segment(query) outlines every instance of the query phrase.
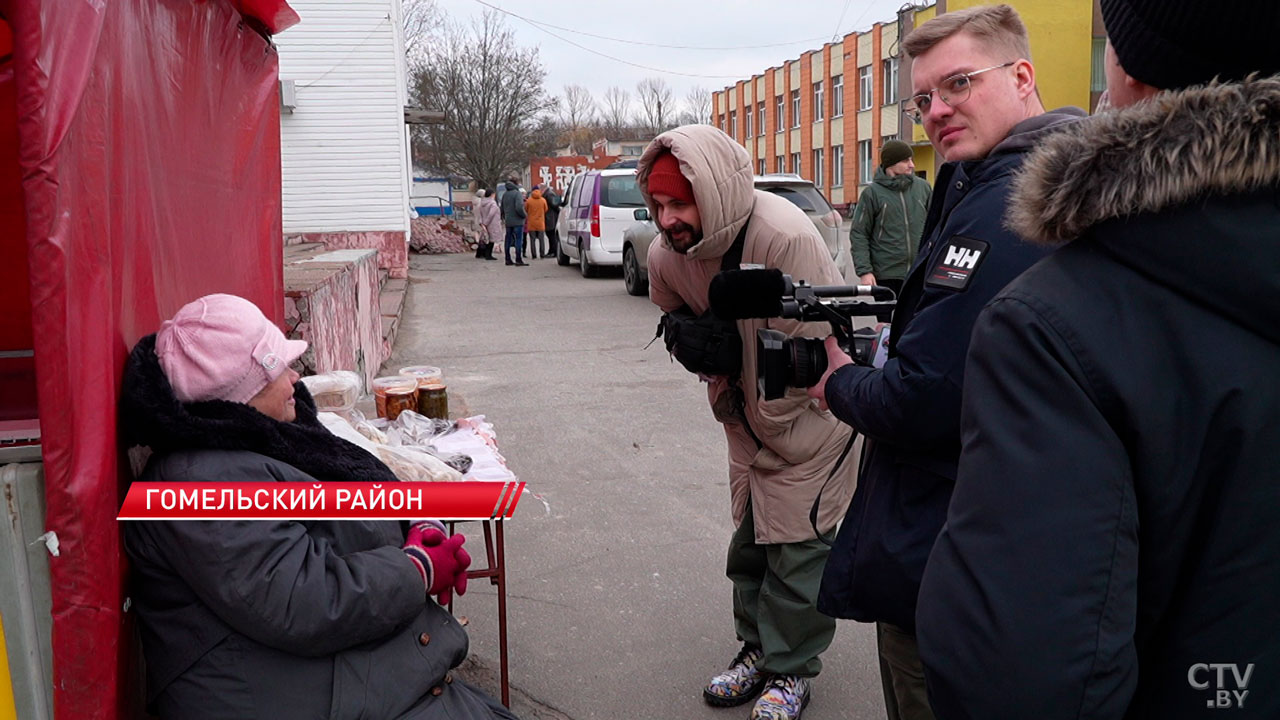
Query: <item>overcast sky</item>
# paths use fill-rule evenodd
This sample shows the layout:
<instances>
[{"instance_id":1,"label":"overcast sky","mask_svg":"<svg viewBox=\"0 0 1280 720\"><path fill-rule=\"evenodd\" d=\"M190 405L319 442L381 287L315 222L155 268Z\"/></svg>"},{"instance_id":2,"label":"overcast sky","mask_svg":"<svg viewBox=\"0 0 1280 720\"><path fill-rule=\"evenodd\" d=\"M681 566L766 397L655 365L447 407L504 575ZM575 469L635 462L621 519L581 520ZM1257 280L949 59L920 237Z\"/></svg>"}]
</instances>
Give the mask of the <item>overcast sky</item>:
<instances>
[{"instance_id":1,"label":"overcast sky","mask_svg":"<svg viewBox=\"0 0 1280 720\"><path fill-rule=\"evenodd\" d=\"M543 0L539 2L495 0L437 0L449 19L466 22L481 15L486 3L507 12L506 22L522 46L537 46L547 74L545 86L549 93L559 95L567 84L585 85L598 101L610 86L617 85L629 91L634 101L636 83L649 76L662 77L673 89L675 98L682 104L688 90L696 85L714 91L800 55L849 32L869 29L874 23L892 21L905 0L649 0L623 3L612 0ZM704 48L775 45L731 50L677 49L626 43L591 35L648 43ZM625 63L668 71L659 72Z\"/></svg>"}]
</instances>

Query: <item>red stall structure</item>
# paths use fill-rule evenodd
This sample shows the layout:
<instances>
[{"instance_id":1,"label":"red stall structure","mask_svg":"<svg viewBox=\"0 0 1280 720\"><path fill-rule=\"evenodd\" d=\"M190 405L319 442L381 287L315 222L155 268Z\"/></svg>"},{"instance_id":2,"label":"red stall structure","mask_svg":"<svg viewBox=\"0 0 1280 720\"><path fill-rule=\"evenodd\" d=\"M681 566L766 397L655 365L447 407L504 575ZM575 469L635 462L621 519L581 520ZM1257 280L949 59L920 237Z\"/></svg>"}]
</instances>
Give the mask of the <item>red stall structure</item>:
<instances>
[{"instance_id":1,"label":"red stall structure","mask_svg":"<svg viewBox=\"0 0 1280 720\"><path fill-rule=\"evenodd\" d=\"M39 443L38 462L42 463L47 619L51 617L51 660L18 636L38 637L15 611L2 617L9 652L0 661L1 717L17 706L17 717L76 719L138 717L136 652L127 601L121 535L115 518L127 477L125 460L117 439L116 404L124 360L132 345L185 303L208 292L229 292L248 297L279 323L283 314L280 134L277 55L270 37L300 19L283 0L0 0L0 449ZM40 662L52 669L45 700L18 686L40 674ZM40 606L40 598L9 598L28 609Z\"/></svg>"}]
</instances>

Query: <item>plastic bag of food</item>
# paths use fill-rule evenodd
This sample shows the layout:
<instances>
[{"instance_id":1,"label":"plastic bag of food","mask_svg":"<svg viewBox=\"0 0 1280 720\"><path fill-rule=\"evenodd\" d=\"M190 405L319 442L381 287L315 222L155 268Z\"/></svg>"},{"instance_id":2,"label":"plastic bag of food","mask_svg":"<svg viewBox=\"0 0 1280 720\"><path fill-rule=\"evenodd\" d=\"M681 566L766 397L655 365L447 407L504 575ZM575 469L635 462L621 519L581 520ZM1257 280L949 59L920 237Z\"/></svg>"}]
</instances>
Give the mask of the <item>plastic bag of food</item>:
<instances>
[{"instance_id":1,"label":"plastic bag of food","mask_svg":"<svg viewBox=\"0 0 1280 720\"><path fill-rule=\"evenodd\" d=\"M403 446L376 445L377 455L392 471L400 480L408 482L457 482L463 479L462 474L422 448Z\"/></svg>"},{"instance_id":2,"label":"plastic bag of food","mask_svg":"<svg viewBox=\"0 0 1280 720\"><path fill-rule=\"evenodd\" d=\"M326 411L345 414L354 408L362 392L363 384L361 376L354 372L343 370L314 375L300 378L314 399L318 412Z\"/></svg>"}]
</instances>

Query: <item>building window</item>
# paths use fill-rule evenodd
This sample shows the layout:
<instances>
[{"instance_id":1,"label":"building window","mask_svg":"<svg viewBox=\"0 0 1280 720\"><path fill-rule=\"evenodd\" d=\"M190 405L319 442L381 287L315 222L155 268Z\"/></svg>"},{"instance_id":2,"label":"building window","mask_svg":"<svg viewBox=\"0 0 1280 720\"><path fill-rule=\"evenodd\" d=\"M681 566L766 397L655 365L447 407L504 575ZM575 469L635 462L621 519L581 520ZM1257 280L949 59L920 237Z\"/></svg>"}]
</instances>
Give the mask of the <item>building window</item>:
<instances>
[{"instance_id":1,"label":"building window","mask_svg":"<svg viewBox=\"0 0 1280 720\"><path fill-rule=\"evenodd\" d=\"M883 105L889 105L897 103L898 99L898 75L899 63L898 58L888 58L882 61L883 83Z\"/></svg>"},{"instance_id":2,"label":"building window","mask_svg":"<svg viewBox=\"0 0 1280 720\"><path fill-rule=\"evenodd\" d=\"M791 107L791 128L799 128L801 123L801 110L799 89L790 91Z\"/></svg>"},{"instance_id":3,"label":"building window","mask_svg":"<svg viewBox=\"0 0 1280 720\"><path fill-rule=\"evenodd\" d=\"M802 171L801 164L801 155L799 152L791 153L790 159L791 165L791 173L798 175L800 175Z\"/></svg>"},{"instance_id":4,"label":"building window","mask_svg":"<svg viewBox=\"0 0 1280 720\"><path fill-rule=\"evenodd\" d=\"M1102 92L1107 90L1105 71L1105 57L1106 37L1102 38L1093 38L1092 44L1090 92Z\"/></svg>"},{"instance_id":5,"label":"building window","mask_svg":"<svg viewBox=\"0 0 1280 720\"><path fill-rule=\"evenodd\" d=\"M832 187L841 187L843 184L843 145L832 146L831 169Z\"/></svg>"},{"instance_id":6,"label":"building window","mask_svg":"<svg viewBox=\"0 0 1280 720\"><path fill-rule=\"evenodd\" d=\"M824 120L825 104L823 90L823 85L822 81L817 81L813 83L813 97L814 119L815 122Z\"/></svg>"},{"instance_id":7,"label":"building window","mask_svg":"<svg viewBox=\"0 0 1280 720\"><path fill-rule=\"evenodd\" d=\"M843 114L843 75L837 75L832 78L831 113L831 118L841 117Z\"/></svg>"},{"instance_id":8,"label":"building window","mask_svg":"<svg viewBox=\"0 0 1280 720\"><path fill-rule=\"evenodd\" d=\"M820 190L824 185L823 173L825 164L824 159L824 148L815 148L812 152L812 164L813 182Z\"/></svg>"},{"instance_id":9,"label":"building window","mask_svg":"<svg viewBox=\"0 0 1280 720\"><path fill-rule=\"evenodd\" d=\"M737 112L732 110L729 114L729 127L728 134L736 139L737 135Z\"/></svg>"},{"instance_id":10,"label":"building window","mask_svg":"<svg viewBox=\"0 0 1280 720\"><path fill-rule=\"evenodd\" d=\"M621 148L622 153L621 154L625 156L639 156L643 154L644 148L646 146L640 145L623 145Z\"/></svg>"},{"instance_id":11,"label":"building window","mask_svg":"<svg viewBox=\"0 0 1280 720\"><path fill-rule=\"evenodd\" d=\"M758 167L757 174L762 175L766 174L767 170L766 163L765 159L762 158L758 160Z\"/></svg>"},{"instance_id":12,"label":"building window","mask_svg":"<svg viewBox=\"0 0 1280 720\"><path fill-rule=\"evenodd\" d=\"M872 148L870 139L858 142L859 164L859 183L864 184L871 182L872 176Z\"/></svg>"},{"instance_id":13,"label":"building window","mask_svg":"<svg viewBox=\"0 0 1280 720\"><path fill-rule=\"evenodd\" d=\"M872 87L871 66L867 65L859 68L859 110L869 110L872 106Z\"/></svg>"},{"instance_id":14,"label":"building window","mask_svg":"<svg viewBox=\"0 0 1280 720\"><path fill-rule=\"evenodd\" d=\"M785 126L784 113L784 99L782 95L778 95L776 98L775 127L775 132L781 132Z\"/></svg>"},{"instance_id":15,"label":"building window","mask_svg":"<svg viewBox=\"0 0 1280 720\"><path fill-rule=\"evenodd\" d=\"M744 111L743 115L744 119L744 137L748 138L753 137L752 124L753 114L748 106Z\"/></svg>"},{"instance_id":16,"label":"building window","mask_svg":"<svg viewBox=\"0 0 1280 720\"><path fill-rule=\"evenodd\" d=\"M758 113L758 132L760 136L764 136L766 131L766 115L765 104L762 100L758 105L757 115Z\"/></svg>"},{"instance_id":17,"label":"building window","mask_svg":"<svg viewBox=\"0 0 1280 720\"><path fill-rule=\"evenodd\" d=\"M726 129L726 122L724 114L720 114L718 117L717 127L723 131Z\"/></svg>"},{"instance_id":18,"label":"building window","mask_svg":"<svg viewBox=\"0 0 1280 720\"><path fill-rule=\"evenodd\" d=\"M785 172L784 157L780 155L776 157L775 164L775 173L781 174Z\"/></svg>"}]
</instances>

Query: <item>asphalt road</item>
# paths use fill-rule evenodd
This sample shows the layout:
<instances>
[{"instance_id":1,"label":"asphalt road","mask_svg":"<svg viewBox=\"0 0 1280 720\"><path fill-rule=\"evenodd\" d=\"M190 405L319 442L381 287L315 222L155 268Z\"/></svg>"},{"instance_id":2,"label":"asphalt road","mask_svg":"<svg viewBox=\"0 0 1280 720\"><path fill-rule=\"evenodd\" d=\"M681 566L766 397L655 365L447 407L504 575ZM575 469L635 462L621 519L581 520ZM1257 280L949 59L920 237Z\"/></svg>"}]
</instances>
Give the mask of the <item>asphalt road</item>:
<instances>
[{"instance_id":1,"label":"asphalt road","mask_svg":"<svg viewBox=\"0 0 1280 720\"><path fill-rule=\"evenodd\" d=\"M725 550L731 533L725 440L708 407L702 384L668 358L660 340L647 349L660 313L645 298L626 295L620 274L584 280L575 266L559 267L554 260L533 260L530 267L511 267L462 255L412 256L409 296L389 370L415 363L442 367L453 411L487 416L496 426L500 448L514 471L547 503L526 494L507 530L512 707L524 718L691 718L747 718L751 706L712 710L701 701L701 686L738 651L732 625L730 584L723 574ZM884 718L872 626L842 621L815 686L807 720ZM474 583L454 609L471 620L472 655L463 674L494 691L498 656L495 591L489 584ZM467 547L478 557L484 544L472 524Z\"/></svg>"}]
</instances>

